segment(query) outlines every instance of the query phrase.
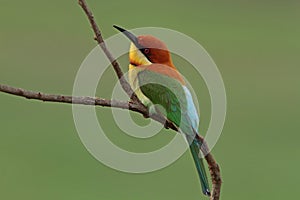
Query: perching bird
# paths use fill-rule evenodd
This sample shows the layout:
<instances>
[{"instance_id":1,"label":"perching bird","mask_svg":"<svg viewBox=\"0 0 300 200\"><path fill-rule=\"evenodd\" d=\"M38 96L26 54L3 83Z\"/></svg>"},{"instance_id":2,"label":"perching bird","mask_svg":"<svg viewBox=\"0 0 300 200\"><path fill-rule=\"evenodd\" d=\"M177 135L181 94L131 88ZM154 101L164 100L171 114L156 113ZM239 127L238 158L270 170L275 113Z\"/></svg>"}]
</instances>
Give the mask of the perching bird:
<instances>
[{"instance_id":1,"label":"perching bird","mask_svg":"<svg viewBox=\"0 0 300 200\"><path fill-rule=\"evenodd\" d=\"M130 62L129 67L129 82L131 86L142 103L150 109L151 106L159 104L164 108L165 116L179 128L185 135L190 145L190 150L195 163L198 174L201 182L202 192L206 195L210 196L209 186L203 162L203 158L200 157L201 152L200 151L201 142L198 137L194 137L198 132L199 117L193 101L191 93L187 87L183 78L174 65L167 47L162 41L151 35L142 35L137 37L130 32L120 27L114 25L114 27L121 32L131 40L131 44L129 54L129 58ZM159 107L154 111L159 112L163 112Z\"/></svg>"}]
</instances>

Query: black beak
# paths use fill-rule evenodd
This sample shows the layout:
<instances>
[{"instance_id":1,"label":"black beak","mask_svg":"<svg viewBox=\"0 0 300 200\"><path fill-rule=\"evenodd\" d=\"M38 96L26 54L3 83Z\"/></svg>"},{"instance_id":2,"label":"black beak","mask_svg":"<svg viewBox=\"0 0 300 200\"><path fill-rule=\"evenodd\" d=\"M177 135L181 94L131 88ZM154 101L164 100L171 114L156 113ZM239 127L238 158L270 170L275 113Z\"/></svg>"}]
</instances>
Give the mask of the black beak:
<instances>
[{"instance_id":1,"label":"black beak","mask_svg":"<svg viewBox=\"0 0 300 200\"><path fill-rule=\"evenodd\" d=\"M127 37L131 40L138 49L142 49L141 45L138 43L138 39L135 35L128 31L122 28L115 25L112 26L121 32Z\"/></svg>"}]
</instances>

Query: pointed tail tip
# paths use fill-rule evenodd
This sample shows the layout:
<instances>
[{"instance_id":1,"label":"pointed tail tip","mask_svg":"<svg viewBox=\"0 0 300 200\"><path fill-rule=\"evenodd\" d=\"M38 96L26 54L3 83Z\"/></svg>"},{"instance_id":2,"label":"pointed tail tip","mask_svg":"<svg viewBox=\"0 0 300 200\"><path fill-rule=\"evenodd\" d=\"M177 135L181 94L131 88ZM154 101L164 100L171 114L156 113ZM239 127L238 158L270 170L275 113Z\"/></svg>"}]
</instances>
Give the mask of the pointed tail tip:
<instances>
[{"instance_id":1,"label":"pointed tail tip","mask_svg":"<svg viewBox=\"0 0 300 200\"><path fill-rule=\"evenodd\" d=\"M203 191L204 195L209 196L211 196L211 191L210 193L209 189L206 189L206 191Z\"/></svg>"}]
</instances>

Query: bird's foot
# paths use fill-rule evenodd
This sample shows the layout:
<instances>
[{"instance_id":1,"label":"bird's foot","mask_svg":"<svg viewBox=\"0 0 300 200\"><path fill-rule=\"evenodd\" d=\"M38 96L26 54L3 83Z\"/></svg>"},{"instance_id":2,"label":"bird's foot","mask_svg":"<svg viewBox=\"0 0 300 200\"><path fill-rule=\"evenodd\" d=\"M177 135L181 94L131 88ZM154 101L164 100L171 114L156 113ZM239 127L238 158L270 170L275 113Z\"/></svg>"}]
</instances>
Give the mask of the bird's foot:
<instances>
[{"instance_id":1,"label":"bird's foot","mask_svg":"<svg viewBox=\"0 0 300 200\"><path fill-rule=\"evenodd\" d=\"M147 113L143 113L143 117L146 118L150 118L150 115L149 110Z\"/></svg>"}]
</instances>

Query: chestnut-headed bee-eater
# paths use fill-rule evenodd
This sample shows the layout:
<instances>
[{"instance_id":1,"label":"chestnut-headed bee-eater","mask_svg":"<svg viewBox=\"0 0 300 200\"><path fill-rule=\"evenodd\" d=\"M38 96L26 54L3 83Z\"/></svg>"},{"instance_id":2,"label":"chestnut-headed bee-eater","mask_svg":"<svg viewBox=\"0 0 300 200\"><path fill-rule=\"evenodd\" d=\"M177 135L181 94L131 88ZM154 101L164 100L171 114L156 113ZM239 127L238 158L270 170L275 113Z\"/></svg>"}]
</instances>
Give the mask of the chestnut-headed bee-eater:
<instances>
[{"instance_id":1,"label":"chestnut-headed bee-eater","mask_svg":"<svg viewBox=\"0 0 300 200\"><path fill-rule=\"evenodd\" d=\"M198 137L194 137L198 134L199 117L190 91L187 87L183 78L174 65L172 61L170 53L166 46L162 41L155 37L150 35L141 35L137 37L130 32L120 27L114 25L114 27L130 39L131 42L129 54L129 82L132 88L136 88L135 93L142 103L150 109L150 106L158 104L162 106L165 110L165 114L168 120L172 121L177 126L178 126L185 135L190 145L190 150L201 182L202 192L206 195L210 196L210 193L208 181L200 150L202 143Z\"/></svg>"}]
</instances>

